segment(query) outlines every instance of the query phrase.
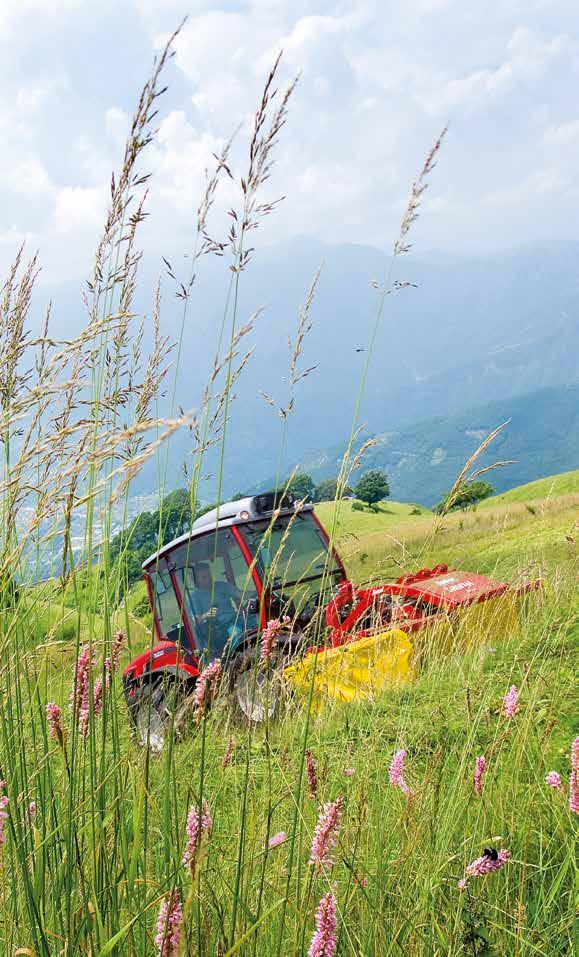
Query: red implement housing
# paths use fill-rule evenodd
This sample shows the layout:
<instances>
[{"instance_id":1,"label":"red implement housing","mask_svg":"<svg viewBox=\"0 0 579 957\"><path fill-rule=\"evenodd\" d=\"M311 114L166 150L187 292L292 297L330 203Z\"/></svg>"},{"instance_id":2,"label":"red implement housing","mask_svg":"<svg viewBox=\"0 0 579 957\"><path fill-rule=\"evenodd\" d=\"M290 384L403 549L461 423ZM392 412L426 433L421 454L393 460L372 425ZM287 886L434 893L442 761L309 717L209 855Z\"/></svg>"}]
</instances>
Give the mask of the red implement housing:
<instances>
[{"instance_id":1,"label":"red implement housing","mask_svg":"<svg viewBox=\"0 0 579 957\"><path fill-rule=\"evenodd\" d=\"M499 582L477 573L451 570L444 564L440 564L431 569L425 567L416 573L403 576L393 583L366 588L356 588L349 580L341 583L337 595L326 607L326 621L330 630L329 641L332 647L337 647L351 640L371 634L374 630L388 626L395 626L406 632L414 632L430 624L434 616L452 612L499 597L513 588L509 583ZM519 593L540 587L540 580L526 584L515 591Z\"/></svg>"}]
</instances>

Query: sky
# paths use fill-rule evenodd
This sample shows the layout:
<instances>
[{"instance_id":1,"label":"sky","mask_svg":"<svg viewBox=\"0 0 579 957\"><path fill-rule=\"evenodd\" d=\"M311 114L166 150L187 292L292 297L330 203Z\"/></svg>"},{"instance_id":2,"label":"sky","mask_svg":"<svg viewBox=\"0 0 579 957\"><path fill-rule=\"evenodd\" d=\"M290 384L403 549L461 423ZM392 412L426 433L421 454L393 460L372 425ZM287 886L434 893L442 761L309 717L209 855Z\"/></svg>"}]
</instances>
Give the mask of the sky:
<instances>
[{"instance_id":1,"label":"sky","mask_svg":"<svg viewBox=\"0 0 579 957\"><path fill-rule=\"evenodd\" d=\"M422 209L415 237L421 247L459 255L485 253L534 241L577 238L579 206L579 5L576 0L305 0L222 0L0 0L0 268L4 269L21 241L41 256L43 281L57 284L87 275L105 212L112 168L118 167L131 112L155 54L183 16L188 15L165 78L170 87L160 102L157 138L144 160L153 175L148 203L150 215L143 241L153 259L190 248L196 209L213 154L241 122L231 167L238 178L245 169L248 132L264 79L279 49L284 50L280 81L287 84L299 71L300 78L276 154L269 195L287 197L264 227L262 242L275 243L304 235L325 242L351 242L391 248L412 183L432 142L448 122L449 132ZM214 233L225 230L225 208L235 202L235 186L228 184L215 214Z\"/></svg>"}]
</instances>

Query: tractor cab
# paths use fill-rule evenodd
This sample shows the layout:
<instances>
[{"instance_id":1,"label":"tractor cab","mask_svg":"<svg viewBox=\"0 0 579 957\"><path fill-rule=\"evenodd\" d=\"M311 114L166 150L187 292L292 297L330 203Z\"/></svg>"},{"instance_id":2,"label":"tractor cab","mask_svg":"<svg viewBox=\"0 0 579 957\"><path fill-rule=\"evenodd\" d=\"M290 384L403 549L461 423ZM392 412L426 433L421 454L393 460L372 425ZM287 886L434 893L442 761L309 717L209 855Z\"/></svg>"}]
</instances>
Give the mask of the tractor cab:
<instances>
[{"instance_id":1,"label":"tractor cab","mask_svg":"<svg viewBox=\"0 0 579 957\"><path fill-rule=\"evenodd\" d=\"M223 504L198 518L189 532L166 545L143 564L157 635L160 640L177 644L197 660L207 661L229 655L255 641L268 619L289 615L294 627L303 628L323 609L339 584L346 579L344 568L327 535L314 513L313 506L296 502L291 494L266 493Z\"/></svg>"}]
</instances>

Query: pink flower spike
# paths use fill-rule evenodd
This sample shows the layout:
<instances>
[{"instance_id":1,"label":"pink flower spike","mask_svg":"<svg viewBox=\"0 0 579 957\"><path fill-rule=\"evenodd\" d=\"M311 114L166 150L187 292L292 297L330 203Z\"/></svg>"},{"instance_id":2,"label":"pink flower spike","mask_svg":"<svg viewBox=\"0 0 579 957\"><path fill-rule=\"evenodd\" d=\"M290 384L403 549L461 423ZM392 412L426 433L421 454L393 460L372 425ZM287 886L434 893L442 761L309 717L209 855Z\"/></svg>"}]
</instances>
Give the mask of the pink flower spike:
<instances>
[{"instance_id":1,"label":"pink flower spike","mask_svg":"<svg viewBox=\"0 0 579 957\"><path fill-rule=\"evenodd\" d=\"M220 659L216 659L205 668L198 677L193 696L193 702L197 712L198 719L200 719L205 711L208 704L211 699L213 690L215 685L221 676L221 666Z\"/></svg>"},{"instance_id":2,"label":"pink flower spike","mask_svg":"<svg viewBox=\"0 0 579 957\"><path fill-rule=\"evenodd\" d=\"M571 758L570 794L569 802L571 812L579 814L579 736L575 738L572 745Z\"/></svg>"},{"instance_id":3,"label":"pink flower spike","mask_svg":"<svg viewBox=\"0 0 579 957\"><path fill-rule=\"evenodd\" d=\"M268 849L272 849L278 847L287 840L287 836L286 832L278 832L269 839L268 845Z\"/></svg>"},{"instance_id":4,"label":"pink flower spike","mask_svg":"<svg viewBox=\"0 0 579 957\"><path fill-rule=\"evenodd\" d=\"M343 769L343 774L347 777L353 777L355 774L355 768L347 767Z\"/></svg>"},{"instance_id":5,"label":"pink flower spike","mask_svg":"<svg viewBox=\"0 0 579 957\"><path fill-rule=\"evenodd\" d=\"M179 949L181 934L182 908L179 891L175 890L162 903L158 914L155 942L158 957L176 957Z\"/></svg>"},{"instance_id":6,"label":"pink flower spike","mask_svg":"<svg viewBox=\"0 0 579 957\"><path fill-rule=\"evenodd\" d=\"M498 851L491 849L485 849L483 855L473 861L466 867L464 877L458 882L458 886L461 891L465 889L468 879L483 876L497 871L503 867L511 857L511 852L503 847Z\"/></svg>"},{"instance_id":7,"label":"pink flower spike","mask_svg":"<svg viewBox=\"0 0 579 957\"><path fill-rule=\"evenodd\" d=\"M212 820L207 802L203 799L200 814L198 805L192 805L188 815L186 828L187 838L187 843L183 858L183 865L193 868L195 864L199 848L204 835L208 833L212 827Z\"/></svg>"},{"instance_id":8,"label":"pink flower spike","mask_svg":"<svg viewBox=\"0 0 579 957\"><path fill-rule=\"evenodd\" d=\"M84 741L88 733L90 709L90 673L95 661L94 651L90 649L89 645L85 645L78 658L74 682L70 698L70 710L73 716L77 720L78 728Z\"/></svg>"},{"instance_id":9,"label":"pink flower spike","mask_svg":"<svg viewBox=\"0 0 579 957\"><path fill-rule=\"evenodd\" d=\"M306 761L306 770L308 787L311 797L317 800L317 786L318 788L316 765L311 750L307 749L305 753Z\"/></svg>"},{"instance_id":10,"label":"pink flower spike","mask_svg":"<svg viewBox=\"0 0 579 957\"><path fill-rule=\"evenodd\" d=\"M475 792L479 795L482 795L483 789L483 778L486 768L486 760L484 756L480 756L476 758L475 766L474 781Z\"/></svg>"},{"instance_id":11,"label":"pink flower spike","mask_svg":"<svg viewBox=\"0 0 579 957\"><path fill-rule=\"evenodd\" d=\"M331 855L335 845L340 825L343 805L343 800L340 796L333 802L327 803L320 811L311 848L310 863L318 870L332 867L333 863Z\"/></svg>"},{"instance_id":12,"label":"pink flower spike","mask_svg":"<svg viewBox=\"0 0 579 957\"><path fill-rule=\"evenodd\" d=\"M8 817L8 813L6 809L9 803L9 799L5 794L0 797L0 847L5 844L6 838L5 830ZM6 787L5 782L1 780L0 785L1 790Z\"/></svg>"},{"instance_id":13,"label":"pink flower spike","mask_svg":"<svg viewBox=\"0 0 579 957\"><path fill-rule=\"evenodd\" d=\"M64 739L64 734L61 723L61 708L56 704L51 702L46 705L46 713L49 735L56 740L62 746Z\"/></svg>"},{"instance_id":14,"label":"pink flower spike","mask_svg":"<svg viewBox=\"0 0 579 957\"><path fill-rule=\"evenodd\" d=\"M103 701L103 681L102 676L99 676L95 682L93 688L93 713L96 717L102 711Z\"/></svg>"},{"instance_id":15,"label":"pink flower spike","mask_svg":"<svg viewBox=\"0 0 579 957\"><path fill-rule=\"evenodd\" d=\"M512 685L503 700L503 705L504 713L507 718L512 719L518 710L519 692L516 685Z\"/></svg>"},{"instance_id":16,"label":"pink flower spike","mask_svg":"<svg viewBox=\"0 0 579 957\"><path fill-rule=\"evenodd\" d=\"M561 777L559 773L555 771L550 771L546 776L545 781L548 786L556 790L560 790L562 788L562 784Z\"/></svg>"},{"instance_id":17,"label":"pink flower spike","mask_svg":"<svg viewBox=\"0 0 579 957\"><path fill-rule=\"evenodd\" d=\"M28 823L32 823L36 816L37 806L35 801L30 801L28 806L26 818Z\"/></svg>"},{"instance_id":18,"label":"pink flower spike","mask_svg":"<svg viewBox=\"0 0 579 957\"><path fill-rule=\"evenodd\" d=\"M389 770L389 779L391 784L401 790L409 797L413 794L405 781L404 776L404 763L407 753L403 748L396 753L391 763Z\"/></svg>"},{"instance_id":19,"label":"pink flower spike","mask_svg":"<svg viewBox=\"0 0 579 957\"><path fill-rule=\"evenodd\" d=\"M308 953L308 957L334 957L337 945L337 902L333 893L329 892L320 900L316 913L316 929L313 936Z\"/></svg>"},{"instance_id":20,"label":"pink flower spike","mask_svg":"<svg viewBox=\"0 0 579 957\"><path fill-rule=\"evenodd\" d=\"M284 628L288 628L291 622L290 616L285 616L282 620L278 619L273 619L268 621L264 630L261 636L261 650L260 659L263 664L269 661L278 635Z\"/></svg>"}]
</instances>

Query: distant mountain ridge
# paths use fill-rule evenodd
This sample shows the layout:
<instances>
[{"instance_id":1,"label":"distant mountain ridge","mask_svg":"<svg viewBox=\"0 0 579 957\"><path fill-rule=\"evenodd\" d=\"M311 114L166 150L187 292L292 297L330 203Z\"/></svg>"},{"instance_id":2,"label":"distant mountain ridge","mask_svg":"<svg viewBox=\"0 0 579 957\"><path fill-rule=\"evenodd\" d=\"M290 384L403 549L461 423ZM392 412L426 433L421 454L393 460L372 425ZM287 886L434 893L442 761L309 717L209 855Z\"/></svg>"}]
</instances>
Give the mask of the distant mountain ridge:
<instances>
[{"instance_id":1,"label":"distant mountain ridge","mask_svg":"<svg viewBox=\"0 0 579 957\"><path fill-rule=\"evenodd\" d=\"M417 285L388 296L368 371L359 417L371 433L396 433L432 417L451 417L494 400L509 399L576 382L579 339L579 241L530 245L484 258L465 258L433 252L399 257L393 278ZM302 368L316 366L315 371L297 384L295 407L288 421L283 468L303 458L307 449L325 449L343 441L349 430L378 302L372 280L382 280L390 255L375 248L356 245L331 245L303 238L259 250L240 278L238 327L263 306L252 335L243 341L242 350L252 346L254 352L235 387L236 399L231 403L225 457L223 493L230 494L275 473L280 455L281 435L279 414L263 400L262 392L272 395L278 407L287 401L289 361L288 338L295 339L298 313L317 267L323 266L310 314L313 324L304 342ZM200 263L183 335L176 391L177 403L186 409L198 408L211 368L221 326L229 274L226 262L206 257ZM65 333L79 312L80 294L69 287L66 293L52 290L55 331ZM182 310L169 285L165 287L161 315L162 332L179 339ZM168 473L178 472L191 447L190 433L184 429L172 438ZM156 276L151 269L141 277L135 308L149 309ZM205 472L213 476L204 483L202 497L210 500L215 493L219 452L208 455ZM135 492L156 491L157 469L152 461L135 481ZM168 397L158 411L167 412ZM176 258L168 253L178 276Z\"/></svg>"},{"instance_id":2,"label":"distant mountain ridge","mask_svg":"<svg viewBox=\"0 0 579 957\"><path fill-rule=\"evenodd\" d=\"M481 405L452 416L429 419L406 428L379 433L372 436L375 443L363 454L362 469L382 467L388 474L392 498L399 501L416 502L432 507L449 490L466 461L492 429L509 420L507 425L477 462L477 468L502 460L515 460L514 464L496 469L485 476L498 493L547 475L579 468L579 382L564 388L539 390L531 394ZM316 481L338 474L346 442L302 456L295 465L312 475Z\"/></svg>"}]
</instances>

